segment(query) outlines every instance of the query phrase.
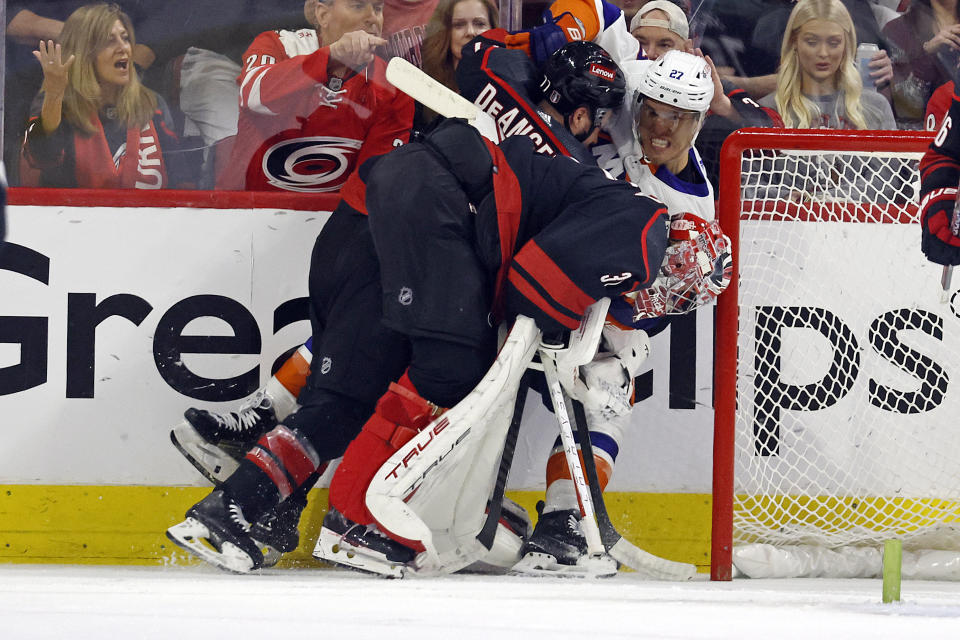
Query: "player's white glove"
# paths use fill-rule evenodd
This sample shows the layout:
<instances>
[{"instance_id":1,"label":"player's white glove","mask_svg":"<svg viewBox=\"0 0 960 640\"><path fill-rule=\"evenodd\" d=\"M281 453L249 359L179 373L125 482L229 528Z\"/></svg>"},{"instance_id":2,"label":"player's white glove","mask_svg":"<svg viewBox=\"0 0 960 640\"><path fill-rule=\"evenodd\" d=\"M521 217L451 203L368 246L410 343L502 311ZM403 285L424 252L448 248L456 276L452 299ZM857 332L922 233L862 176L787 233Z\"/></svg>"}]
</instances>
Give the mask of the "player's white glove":
<instances>
[{"instance_id":1,"label":"player's white glove","mask_svg":"<svg viewBox=\"0 0 960 640\"><path fill-rule=\"evenodd\" d=\"M615 342L616 352L599 355L591 362L580 367L577 373L567 387L567 391L571 397L582 402L588 412L599 414L607 419L628 414L632 408L634 381L641 365L649 355L650 345L646 332L639 330L623 331L607 327L603 333L608 342Z\"/></svg>"}]
</instances>

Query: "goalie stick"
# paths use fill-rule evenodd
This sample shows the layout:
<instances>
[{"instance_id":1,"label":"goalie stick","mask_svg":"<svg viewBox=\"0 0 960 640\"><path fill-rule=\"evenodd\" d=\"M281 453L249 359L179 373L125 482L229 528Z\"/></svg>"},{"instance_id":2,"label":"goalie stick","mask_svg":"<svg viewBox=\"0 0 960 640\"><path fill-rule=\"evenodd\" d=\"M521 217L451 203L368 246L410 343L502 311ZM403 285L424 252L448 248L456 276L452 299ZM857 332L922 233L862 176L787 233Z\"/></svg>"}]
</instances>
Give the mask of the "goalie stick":
<instances>
[{"instance_id":1,"label":"goalie stick","mask_svg":"<svg viewBox=\"0 0 960 640\"><path fill-rule=\"evenodd\" d=\"M390 60L386 68L386 77L389 82L412 98L426 106L438 114L451 118L462 118L472 122L480 111L479 107L442 84L405 59L396 57Z\"/></svg>"},{"instance_id":2,"label":"goalie stick","mask_svg":"<svg viewBox=\"0 0 960 640\"><path fill-rule=\"evenodd\" d=\"M588 553L595 555L597 540L602 548L617 561L639 573L655 579L679 581L690 580L696 573L696 566L689 564L667 560L649 553L632 544L617 532L608 514L600 486L584 411L581 404L571 400L563 390L556 376L555 362L547 362L554 355L540 350L551 398L553 402L567 461L583 510L584 534L587 539ZM572 335L565 366L586 364L592 359L597 349L610 300L604 299L589 307L578 331ZM571 413L566 409L571 403L583 457L578 455L570 420Z\"/></svg>"},{"instance_id":3,"label":"goalie stick","mask_svg":"<svg viewBox=\"0 0 960 640\"><path fill-rule=\"evenodd\" d=\"M402 58L397 57L390 60L386 69L386 77L389 82L412 98L444 117L465 119L482 135L495 143L500 142L500 133L492 117L476 105L431 77L420 69Z\"/></svg>"},{"instance_id":4,"label":"goalie stick","mask_svg":"<svg viewBox=\"0 0 960 640\"><path fill-rule=\"evenodd\" d=\"M690 564L672 561L650 554L629 542L615 528L609 516L601 490L584 409L582 403L571 399L578 434L583 455L583 464L593 501L600 535L604 546L612 557L622 564L640 573L655 579L679 581L690 580L696 573L696 567Z\"/></svg>"}]
</instances>

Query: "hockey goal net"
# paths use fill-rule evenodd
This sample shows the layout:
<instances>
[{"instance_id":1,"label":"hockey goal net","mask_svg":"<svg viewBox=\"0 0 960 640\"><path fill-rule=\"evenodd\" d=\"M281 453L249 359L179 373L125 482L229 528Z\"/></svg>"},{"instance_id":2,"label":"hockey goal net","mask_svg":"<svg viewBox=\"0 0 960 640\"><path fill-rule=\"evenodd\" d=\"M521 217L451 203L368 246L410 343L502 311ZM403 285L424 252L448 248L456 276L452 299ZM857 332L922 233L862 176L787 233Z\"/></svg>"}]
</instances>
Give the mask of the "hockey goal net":
<instances>
[{"instance_id":1,"label":"hockey goal net","mask_svg":"<svg viewBox=\"0 0 960 640\"><path fill-rule=\"evenodd\" d=\"M737 572L755 577L796 576L866 577L880 574L883 540L900 538L904 546L904 576L960 578L960 528L960 390L954 382L960 374L960 295L941 303L940 268L927 262L921 253L918 214L919 160L931 139L930 133L744 130L729 137L721 159L720 222L733 241L738 277L719 301L717 313L714 480L713 579L728 579Z\"/></svg>"}]
</instances>

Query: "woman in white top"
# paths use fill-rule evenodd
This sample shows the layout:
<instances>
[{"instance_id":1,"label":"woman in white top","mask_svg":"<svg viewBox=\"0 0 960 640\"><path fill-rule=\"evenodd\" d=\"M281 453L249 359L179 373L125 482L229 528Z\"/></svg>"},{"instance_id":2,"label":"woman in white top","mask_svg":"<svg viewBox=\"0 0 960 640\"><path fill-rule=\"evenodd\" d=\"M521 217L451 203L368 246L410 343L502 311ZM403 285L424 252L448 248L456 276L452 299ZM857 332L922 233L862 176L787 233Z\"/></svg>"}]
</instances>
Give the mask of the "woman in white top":
<instances>
[{"instance_id":1,"label":"woman in white top","mask_svg":"<svg viewBox=\"0 0 960 640\"><path fill-rule=\"evenodd\" d=\"M857 45L855 31L850 14L840 0L800 0L793 9L784 33L776 92L761 100L760 105L776 108L788 128L871 129L897 129L892 110L885 98L872 89L864 90L860 76L853 61Z\"/></svg>"}]
</instances>

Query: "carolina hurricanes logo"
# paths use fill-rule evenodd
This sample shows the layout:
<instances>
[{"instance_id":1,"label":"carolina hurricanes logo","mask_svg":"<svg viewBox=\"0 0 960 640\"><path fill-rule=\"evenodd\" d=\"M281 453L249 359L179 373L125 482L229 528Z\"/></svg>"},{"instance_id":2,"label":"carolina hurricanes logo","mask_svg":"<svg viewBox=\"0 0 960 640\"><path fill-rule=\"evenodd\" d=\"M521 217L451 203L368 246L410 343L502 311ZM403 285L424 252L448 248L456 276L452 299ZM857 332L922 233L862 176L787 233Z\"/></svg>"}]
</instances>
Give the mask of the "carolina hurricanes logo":
<instances>
[{"instance_id":1,"label":"carolina hurricanes logo","mask_svg":"<svg viewBox=\"0 0 960 640\"><path fill-rule=\"evenodd\" d=\"M300 192L328 192L338 190L345 182L351 162L362 144L362 140L336 137L316 136L280 141L267 149L263 156L262 167L265 176L271 185L281 189Z\"/></svg>"}]
</instances>

